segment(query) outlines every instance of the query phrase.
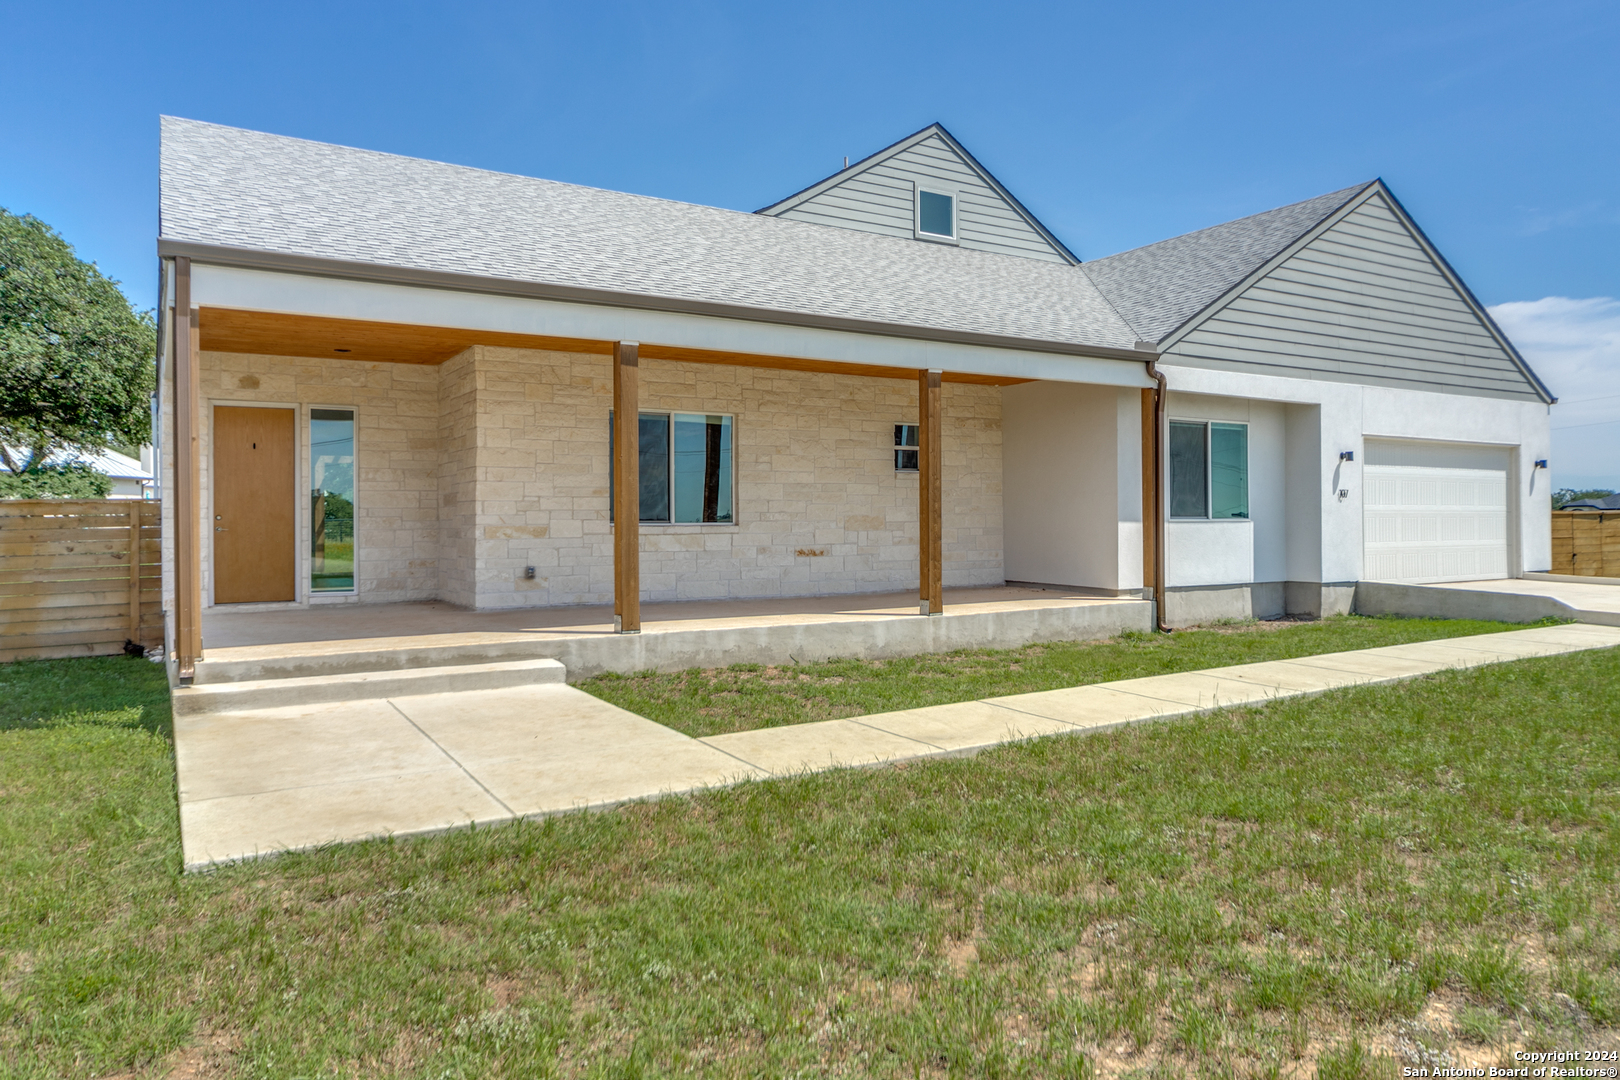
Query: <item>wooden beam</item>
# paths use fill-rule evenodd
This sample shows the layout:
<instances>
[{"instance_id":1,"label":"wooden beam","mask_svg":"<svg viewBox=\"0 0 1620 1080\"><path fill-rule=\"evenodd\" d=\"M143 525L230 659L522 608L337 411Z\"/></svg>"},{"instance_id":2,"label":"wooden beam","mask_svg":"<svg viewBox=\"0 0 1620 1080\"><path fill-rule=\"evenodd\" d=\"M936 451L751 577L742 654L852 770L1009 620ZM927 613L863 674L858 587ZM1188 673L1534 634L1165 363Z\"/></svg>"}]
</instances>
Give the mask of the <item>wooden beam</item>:
<instances>
[{"instance_id":1,"label":"wooden beam","mask_svg":"<svg viewBox=\"0 0 1620 1080\"><path fill-rule=\"evenodd\" d=\"M614 581L615 631L622 633L639 633L641 628L639 604L639 363L638 342L623 341L613 344L613 452L611 465L613 481Z\"/></svg>"},{"instance_id":2,"label":"wooden beam","mask_svg":"<svg viewBox=\"0 0 1620 1080\"><path fill-rule=\"evenodd\" d=\"M931 616L943 614L942 559L942 457L940 444L942 413L942 372L935 370L918 371L919 385L919 525L920 613Z\"/></svg>"},{"instance_id":3,"label":"wooden beam","mask_svg":"<svg viewBox=\"0 0 1620 1080\"><path fill-rule=\"evenodd\" d=\"M174 385L174 461L175 471L174 512L175 534L175 652L179 680L186 685L192 681L196 662L201 659L200 466L200 446L198 402L198 320L191 306L191 259L184 257L175 258L175 305L172 320L172 369Z\"/></svg>"},{"instance_id":4,"label":"wooden beam","mask_svg":"<svg viewBox=\"0 0 1620 1080\"><path fill-rule=\"evenodd\" d=\"M206 351L429 365L441 364L473 345L592 354L611 354L614 343L606 341L380 322L209 307L201 309L201 348ZM907 380L914 378L916 369L699 349L641 343L638 352L642 358ZM948 373L944 381L1003 386L1031 381L1012 377Z\"/></svg>"}]
</instances>

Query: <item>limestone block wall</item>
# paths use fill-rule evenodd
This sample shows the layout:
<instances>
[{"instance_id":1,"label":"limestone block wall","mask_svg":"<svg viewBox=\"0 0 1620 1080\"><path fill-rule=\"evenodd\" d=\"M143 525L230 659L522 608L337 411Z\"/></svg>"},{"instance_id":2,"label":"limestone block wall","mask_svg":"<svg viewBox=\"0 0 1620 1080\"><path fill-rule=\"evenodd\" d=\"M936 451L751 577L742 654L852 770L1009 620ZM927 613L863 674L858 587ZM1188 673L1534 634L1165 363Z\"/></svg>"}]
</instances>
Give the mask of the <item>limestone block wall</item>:
<instances>
[{"instance_id":1,"label":"limestone block wall","mask_svg":"<svg viewBox=\"0 0 1620 1080\"><path fill-rule=\"evenodd\" d=\"M369 602L430 599L439 594L438 470L439 466L439 369L432 366L209 352L200 353L201 483L204 523L211 521L211 430L213 405L273 404L298 407L298 492L309 491L307 409L311 406L353 407L357 413L356 540L359 600ZM301 498L297 516L301 598L306 587L310 521L307 500ZM204 527L202 551L205 599L211 595L210 531Z\"/></svg>"},{"instance_id":2,"label":"limestone block wall","mask_svg":"<svg viewBox=\"0 0 1620 1080\"><path fill-rule=\"evenodd\" d=\"M438 366L436 433L439 451L436 472L438 598L464 606L477 606L478 509L478 454L481 441L478 406L477 349L469 349Z\"/></svg>"},{"instance_id":3,"label":"limestone block wall","mask_svg":"<svg viewBox=\"0 0 1620 1080\"><path fill-rule=\"evenodd\" d=\"M910 588L916 582L917 477L893 468L893 426L916 421L916 385L909 381L648 360L641 367L642 410L733 414L736 470L736 524L642 526L642 588L648 601L810 595ZM606 356L480 347L474 349L478 419L476 541L477 607L502 607L610 602L612 595L611 525L608 519L610 362ZM947 383L944 392L944 572L948 586L1002 582L1000 389Z\"/></svg>"},{"instance_id":4,"label":"limestone block wall","mask_svg":"<svg viewBox=\"0 0 1620 1080\"><path fill-rule=\"evenodd\" d=\"M492 608L607 603L612 600L612 526L609 520L611 366L608 356L475 346L438 366L203 352L203 491L209 492L207 433L211 404L278 404L299 408L299 491L308 489L307 411L310 406L353 406L358 414L357 566L360 602L439 599L470 607ZM642 526L642 585L647 601L812 595L909 589L917 582L917 476L893 468L893 427L916 420L916 384L909 381L645 360L641 375L643 409L734 415L736 524ZM998 584L1003 580L1001 390L948 382L944 389L944 554L947 585ZM299 544L308 550L308 506L299 507Z\"/></svg>"}]
</instances>

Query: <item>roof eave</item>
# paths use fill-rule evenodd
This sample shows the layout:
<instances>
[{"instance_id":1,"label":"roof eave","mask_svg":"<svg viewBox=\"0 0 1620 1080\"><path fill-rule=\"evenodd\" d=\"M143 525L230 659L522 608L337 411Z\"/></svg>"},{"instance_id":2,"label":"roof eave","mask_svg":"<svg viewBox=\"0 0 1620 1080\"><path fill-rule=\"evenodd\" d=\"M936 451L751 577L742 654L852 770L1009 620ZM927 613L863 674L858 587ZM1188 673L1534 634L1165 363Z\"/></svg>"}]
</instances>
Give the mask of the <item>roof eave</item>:
<instances>
[{"instance_id":1,"label":"roof eave","mask_svg":"<svg viewBox=\"0 0 1620 1080\"><path fill-rule=\"evenodd\" d=\"M743 305L453 273L164 238L158 240L159 257L188 257L205 264L529 298L706 316L992 348L1008 348L1062 355L1143 363L1159 358L1155 351L991 334L762 308Z\"/></svg>"}]
</instances>

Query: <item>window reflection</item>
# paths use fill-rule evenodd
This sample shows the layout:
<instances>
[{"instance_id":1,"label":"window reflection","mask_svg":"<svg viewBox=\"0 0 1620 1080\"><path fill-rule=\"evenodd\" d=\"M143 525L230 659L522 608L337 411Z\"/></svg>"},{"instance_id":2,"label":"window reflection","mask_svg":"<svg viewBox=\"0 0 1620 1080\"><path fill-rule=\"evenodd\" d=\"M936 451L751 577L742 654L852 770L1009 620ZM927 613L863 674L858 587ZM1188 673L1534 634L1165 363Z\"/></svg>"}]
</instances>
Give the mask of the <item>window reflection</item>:
<instances>
[{"instance_id":1,"label":"window reflection","mask_svg":"<svg viewBox=\"0 0 1620 1080\"><path fill-rule=\"evenodd\" d=\"M354 556L355 536L354 493L354 413L348 410L312 409L310 416L310 455L312 492L311 533L311 589L316 592L351 591L355 588Z\"/></svg>"}]
</instances>

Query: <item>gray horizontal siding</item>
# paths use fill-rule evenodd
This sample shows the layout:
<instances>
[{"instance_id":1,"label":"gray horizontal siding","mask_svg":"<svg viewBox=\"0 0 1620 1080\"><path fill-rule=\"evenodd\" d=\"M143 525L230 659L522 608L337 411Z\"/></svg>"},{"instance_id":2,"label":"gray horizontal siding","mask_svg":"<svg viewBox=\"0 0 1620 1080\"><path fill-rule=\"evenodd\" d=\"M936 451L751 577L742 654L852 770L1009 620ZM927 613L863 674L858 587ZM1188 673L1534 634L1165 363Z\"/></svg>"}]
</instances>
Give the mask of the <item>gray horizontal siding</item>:
<instances>
[{"instance_id":1,"label":"gray horizontal siding","mask_svg":"<svg viewBox=\"0 0 1620 1080\"><path fill-rule=\"evenodd\" d=\"M914 236L913 184L938 184L958 190L958 243L965 248L1057 262L1069 262L1019 213L936 134L777 215L789 219L903 237Z\"/></svg>"},{"instance_id":2,"label":"gray horizontal siding","mask_svg":"<svg viewBox=\"0 0 1620 1080\"><path fill-rule=\"evenodd\" d=\"M1256 373L1535 400L1539 397L1528 379L1380 195L1371 198L1241 294L1167 351L1166 362L1191 366L1252 371Z\"/></svg>"}]
</instances>

